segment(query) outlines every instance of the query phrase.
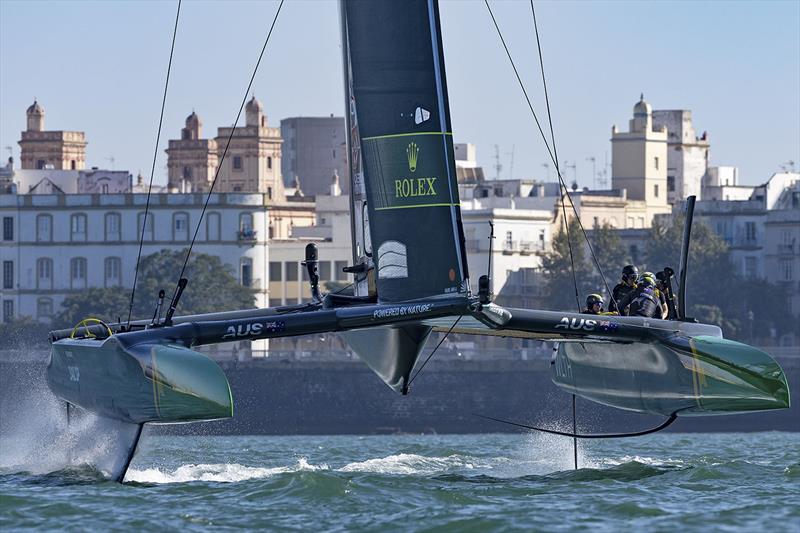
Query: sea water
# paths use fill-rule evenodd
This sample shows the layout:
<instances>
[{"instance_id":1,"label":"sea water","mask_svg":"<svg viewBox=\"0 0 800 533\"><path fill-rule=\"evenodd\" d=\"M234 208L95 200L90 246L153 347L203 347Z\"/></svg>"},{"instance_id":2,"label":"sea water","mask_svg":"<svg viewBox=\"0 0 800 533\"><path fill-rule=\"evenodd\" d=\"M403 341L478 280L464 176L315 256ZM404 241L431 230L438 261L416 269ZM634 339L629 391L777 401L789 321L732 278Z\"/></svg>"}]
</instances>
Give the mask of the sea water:
<instances>
[{"instance_id":1,"label":"sea water","mask_svg":"<svg viewBox=\"0 0 800 533\"><path fill-rule=\"evenodd\" d=\"M13 531L27 528L81 530L203 530L213 528L298 530L503 531L511 530L584 531L800 531L800 433L660 434L622 440L582 441L579 445L578 470L573 469L572 439L534 434L357 436L206 436L157 436L147 429L124 484L108 482L85 454L67 465L46 456L39 462L32 456L58 448L58 442L40 443L38 449L18 450L32 445L9 437L0 441L0 530Z\"/></svg>"}]
</instances>

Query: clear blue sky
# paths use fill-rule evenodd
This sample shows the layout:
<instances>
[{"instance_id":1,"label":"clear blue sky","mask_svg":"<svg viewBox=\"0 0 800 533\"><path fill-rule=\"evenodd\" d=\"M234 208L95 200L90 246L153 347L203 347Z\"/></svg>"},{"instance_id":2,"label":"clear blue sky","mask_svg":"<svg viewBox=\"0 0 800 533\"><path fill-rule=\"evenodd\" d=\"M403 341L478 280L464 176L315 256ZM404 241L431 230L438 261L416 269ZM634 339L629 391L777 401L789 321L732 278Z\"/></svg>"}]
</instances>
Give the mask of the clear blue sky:
<instances>
[{"instance_id":1,"label":"clear blue sky","mask_svg":"<svg viewBox=\"0 0 800 533\"><path fill-rule=\"evenodd\" d=\"M760 183L791 158L800 166L800 1L763 2L538 2L537 9L560 159L577 162L579 183L591 186L591 155L598 159L598 170L610 149L609 136L613 123L625 129L640 91L655 109L692 109L696 130L710 132L712 164L740 166L744 183ZM113 155L116 168L149 173L176 3L171 1L44 2L0 0L0 149L12 145L17 161L19 132L25 128L25 108L37 97L46 110L46 129L84 130L88 136L87 166L109 167ZM482 1L442 1L441 13L455 141L476 143L480 162L493 176L495 145L499 145L504 177L508 177L514 148L513 176L543 178L547 156ZM166 182L164 149L169 138L178 138L185 117L194 109L204 122L206 138L216 135L216 126L230 125L278 2L184 0L155 181ZM283 9L254 86L254 93L264 102L271 126L290 116L343 115L338 8L334 1L287 1ZM545 117L528 2L494 1L492 5L538 110Z\"/></svg>"}]
</instances>

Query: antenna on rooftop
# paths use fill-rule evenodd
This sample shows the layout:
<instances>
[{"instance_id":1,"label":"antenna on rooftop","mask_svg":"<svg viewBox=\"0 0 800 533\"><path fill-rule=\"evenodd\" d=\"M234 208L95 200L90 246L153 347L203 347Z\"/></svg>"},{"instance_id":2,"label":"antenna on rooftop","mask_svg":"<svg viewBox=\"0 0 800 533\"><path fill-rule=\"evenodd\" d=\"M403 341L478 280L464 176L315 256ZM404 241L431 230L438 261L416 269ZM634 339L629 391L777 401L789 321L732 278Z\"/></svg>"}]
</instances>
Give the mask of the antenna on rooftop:
<instances>
[{"instance_id":1,"label":"antenna on rooftop","mask_svg":"<svg viewBox=\"0 0 800 533\"><path fill-rule=\"evenodd\" d=\"M495 143L495 163L494 167L495 171L495 179L500 179L500 175L503 167L501 163L500 157L499 146Z\"/></svg>"},{"instance_id":2,"label":"antenna on rooftop","mask_svg":"<svg viewBox=\"0 0 800 533\"><path fill-rule=\"evenodd\" d=\"M591 156L586 158L586 160L591 162L592 164L592 172L593 170L592 179L592 188L594 189L598 188L596 186L597 171L596 173L596 158L593 156Z\"/></svg>"}]
</instances>

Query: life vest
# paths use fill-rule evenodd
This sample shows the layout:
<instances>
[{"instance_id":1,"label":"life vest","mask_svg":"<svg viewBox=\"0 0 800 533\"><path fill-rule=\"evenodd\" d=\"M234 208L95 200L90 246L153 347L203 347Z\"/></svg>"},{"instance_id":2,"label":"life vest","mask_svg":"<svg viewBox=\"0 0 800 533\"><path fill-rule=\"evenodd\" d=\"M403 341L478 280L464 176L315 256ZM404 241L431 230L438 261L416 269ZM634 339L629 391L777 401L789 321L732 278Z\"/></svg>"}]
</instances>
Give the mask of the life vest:
<instances>
[{"instance_id":1,"label":"life vest","mask_svg":"<svg viewBox=\"0 0 800 533\"><path fill-rule=\"evenodd\" d=\"M660 302L658 289L651 287L647 287L639 290L637 295L632 300L630 306L630 315L634 316L657 317L657 311L660 310Z\"/></svg>"}]
</instances>

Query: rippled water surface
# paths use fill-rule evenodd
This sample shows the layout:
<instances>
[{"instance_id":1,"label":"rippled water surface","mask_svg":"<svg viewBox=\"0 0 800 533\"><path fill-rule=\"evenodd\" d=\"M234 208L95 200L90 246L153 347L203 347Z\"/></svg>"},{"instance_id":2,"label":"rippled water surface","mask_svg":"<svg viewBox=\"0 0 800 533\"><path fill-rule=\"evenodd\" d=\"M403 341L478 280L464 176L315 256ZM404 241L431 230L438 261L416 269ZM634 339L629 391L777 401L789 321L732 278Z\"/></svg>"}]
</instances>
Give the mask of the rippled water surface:
<instances>
[{"instance_id":1,"label":"rippled water surface","mask_svg":"<svg viewBox=\"0 0 800 533\"><path fill-rule=\"evenodd\" d=\"M124 485L104 481L100 472L89 465L55 467L45 456L39 463L17 448L24 443L4 439L0 464L0 530L17 530L23 528L202 530L211 527L322 530L451 530L466 531L507 530L685 530L800 531L800 433L754 433L750 434L662 434L624 440L583 442L579 451L580 470L572 470L571 439L532 435L271 437L172 437L145 435Z\"/></svg>"}]
</instances>

